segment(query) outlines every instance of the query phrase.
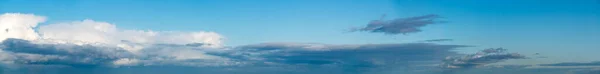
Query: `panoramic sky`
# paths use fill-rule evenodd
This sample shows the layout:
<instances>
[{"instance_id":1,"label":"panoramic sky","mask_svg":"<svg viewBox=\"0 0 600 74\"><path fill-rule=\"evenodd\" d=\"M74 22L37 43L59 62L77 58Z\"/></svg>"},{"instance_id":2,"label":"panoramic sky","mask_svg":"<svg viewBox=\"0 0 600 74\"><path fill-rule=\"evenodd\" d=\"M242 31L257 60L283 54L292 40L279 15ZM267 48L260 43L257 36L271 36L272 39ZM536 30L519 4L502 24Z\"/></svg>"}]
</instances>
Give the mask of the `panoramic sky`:
<instances>
[{"instance_id":1,"label":"panoramic sky","mask_svg":"<svg viewBox=\"0 0 600 74\"><path fill-rule=\"evenodd\" d=\"M503 74L507 73L520 74L600 74L600 68L600 12L600 0L462 0L458 1L440 0L160 0L0 0L0 74L36 74L40 73L61 74L69 73L78 74L166 74L191 74L204 73L227 74L252 73L263 74L279 74L283 73L300 74L396 74L400 73L419 74Z\"/></svg>"}]
</instances>

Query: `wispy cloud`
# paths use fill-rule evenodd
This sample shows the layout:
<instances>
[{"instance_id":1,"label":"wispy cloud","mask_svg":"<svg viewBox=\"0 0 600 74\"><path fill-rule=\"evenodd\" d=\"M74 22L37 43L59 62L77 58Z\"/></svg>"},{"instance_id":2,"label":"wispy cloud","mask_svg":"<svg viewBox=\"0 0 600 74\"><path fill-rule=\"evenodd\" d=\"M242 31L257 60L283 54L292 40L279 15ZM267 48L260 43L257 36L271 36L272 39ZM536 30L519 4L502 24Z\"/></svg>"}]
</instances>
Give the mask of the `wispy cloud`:
<instances>
[{"instance_id":1,"label":"wispy cloud","mask_svg":"<svg viewBox=\"0 0 600 74\"><path fill-rule=\"evenodd\" d=\"M579 69L571 70L565 74L600 74L600 68L593 68L591 69Z\"/></svg>"},{"instance_id":2,"label":"wispy cloud","mask_svg":"<svg viewBox=\"0 0 600 74\"><path fill-rule=\"evenodd\" d=\"M600 66L600 61L596 61L598 62L589 62L585 63L581 62L570 62L562 63L548 64L540 64L540 66Z\"/></svg>"},{"instance_id":3,"label":"wispy cloud","mask_svg":"<svg viewBox=\"0 0 600 74\"><path fill-rule=\"evenodd\" d=\"M441 18L439 15L434 14L430 14L428 15L419 16L403 18L399 18L392 20L385 20L381 19L377 20L374 20L368 23L366 27L352 29L352 31L365 31L375 33L380 33L396 35L397 34L404 34L420 32L423 31L419 28L432 24L442 23L443 22L436 19Z\"/></svg>"},{"instance_id":4,"label":"wispy cloud","mask_svg":"<svg viewBox=\"0 0 600 74\"><path fill-rule=\"evenodd\" d=\"M419 42L440 42L449 41L453 41L453 39L433 39L429 40L424 40Z\"/></svg>"},{"instance_id":5,"label":"wispy cloud","mask_svg":"<svg viewBox=\"0 0 600 74\"><path fill-rule=\"evenodd\" d=\"M500 62L511 59L523 59L527 58L523 55L516 53L510 53L506 52L506 49L500 48L490 48L481 51L475 54L471 54L462 56L451 56L444 59L444 64L443 62L442 67L447 68L469 68L481 66L488 64Z\"/></svg>"}]
</instances>

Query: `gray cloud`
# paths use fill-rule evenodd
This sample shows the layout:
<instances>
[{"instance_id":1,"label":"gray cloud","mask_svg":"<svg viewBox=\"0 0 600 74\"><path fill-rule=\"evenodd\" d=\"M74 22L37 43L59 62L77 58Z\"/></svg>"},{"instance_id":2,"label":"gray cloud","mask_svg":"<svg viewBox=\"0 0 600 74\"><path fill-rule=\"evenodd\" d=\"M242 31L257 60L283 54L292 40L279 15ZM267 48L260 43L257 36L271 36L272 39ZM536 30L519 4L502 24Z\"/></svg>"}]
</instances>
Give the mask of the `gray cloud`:
<instances>
[{"instance_id":1,"label":"gray cloud","mask_svg":"<svg viewBox=\"0 0 600 74\"><path fill-rule=\"evenodd\" d=\"M506 49L500 48L489 48L491 49L486 49L479 52L475 54L471 54L462 56L451 56L444 59L444 64L443 62L442 67L447 68L469 68L481 66L488 64L500 62L511 59L523 59L527 58L523 55L516 53L508 53L507 54Z\"/></svg>"},{"instance_id":2,"label":"gray cloud","mask_svg":"<svg viewBox=\"0 0 600 74\"><path fill-rule=\"evenodd\" d=\"M571 70L565 74L600 74L600 68L593 68L591 69L579 69Z\"/></svg>"},{"instance_id":3,"label":"gray cloud","mask_svg":"<svg viewBox=\"0 0 600 74\"><path fill-rule=\"evenodd\" d=\"M451 50L461 47L468 47L463 45L443 45L428 43L416 43L394 44L374 44L352 45L334 45L322 44L300 43L264 43L262 44L258 44L242 46L238 48L250 51L259 52L260 56L265 57L264 60L275 63L284 64L297 64L320 65L335 65L360 66L364 67L380 65L406 65L419 63L420 65L429 64L434 64L440 62L439 59L443 59L444 56L453 55L457 53L448 50Z\"/></svg>"},{"instance_id":4,"label":"gray cloud","mask_svg":"<svg viewBox=\"0 0 600 74\"><path fill-rule=\"evenodd\" d=\"M237 69L256 68L265 71L270 71L271 67L280 68L296 68L300 70L289 70L290 72L295 71L313 71L318 70L322 72L331 71L342 73L349 73L374 72L385 71L395 69L406 69L406 71L413 71L413 69L427 69L435 67L434 64L441 63L440 59L450 55L457 55L451 50L462 47L469 47L462 45L444 45L429 43L413 43L391 44L365 44L341 45L310 43L269 43L246 45L233 48L222 48L216 49L202 48L203 43L183 44L153 44L145 47L137 52L131 52L119 47L104 46L103 44L85 44L81 45L66 43L43 43L18 39L6 39L0 46L0 61L4 65L19 65L26 66L39 65L54 66L58 65L79 68L97 68L126 66L127 67L154 66L167 66L204 68L208 66L215 67ZM123 43L135 44L126 41Z\"/></svg>"},{"instance_id":5,"label":"gray cloud","mask_svg":"<svg viewBox=\"0 0 600 74\"><path fill-rule=\"evenodd\" d=\"M420 32L423 31L419 28L432 24L442 23L442 21L438 21L435 19L442 18L438 15L432 14L428 15L420 16L404 18L400 18L392 20L384 20L382 19L378 20L374 20L370 22L369 23L366 27L355 29L351 30L354 31L365 31L370 32L377 33L394 34L392 35L399 34L404 34Z\"/></svg>"},{"instance_id":6,"label":"gray cloud","mask_svg":"<svg viewBox=\"0 0 600 74\"><path fill-rule=\"evenodd\" d=\"M3 49L4 52L2 52L6 58L2 60L18 64L40 64L47 65L45 64L52 65L69 65L81 67L90 67L103 65L107 64L111 64L111 62L120 58L124 58L133 57L132 54L124 50L117 48L105 47L86 45L61 44L34 44L30 42L25 40L15 39L7 39L0 44L0 49Z\"/></svg>"},{"instance_id":7,"label":"gray cloud","mask_svg":"<svg viewBox=\"0 0 600 74\"><path fill-rule=\"evenodd\" d=\"M397 66L402 67L409 66L430 65L440 63L439 59L443 59L446 56L457 54L451 50L456 48L467 47L463 45L444 45L429 43L414 43L392 44L365 44L343 45L324 44L312 43L269 43L246 45L233 48L222 48L216 49L202 48L203 43L183 44L154 44L147 46L137 52L131 52L119 47L104 46L103 44L85 44L81 45L66 43L43 43L17 39L6 39L0 46L1 52L0 61L5 63L25 65L61 65L73 67L101 67L124 66L191 66L195 67L206 66L252 66L256 67L283 66L302 66L306 67L315 66L323 67L332 66L340 68L355 69L371 69L381 67L392 67ZM133 46L137 44L124 41Z\"/></svg>"},{"instance_id":8,"label":"gray cloud","mask_svg":"<svg viewBox=\"0 0 600 74\"><path fill-rule=\"evenodd\" d=\"M572 62L561 63L549 64L540 64L540 66L600 66L600 61L597 61L595 62L582 63Z\"/></svg>"},{"instance_id":9,"label":"gray cloud","mask_svg":"<svg viewBox=\"0 0 600 74\"><path fill-rule=\"evenodd\" d=\"M163 65L193 66L211 66L234 65L239 64L239 62L235 62L226 58L207 54L212 49L203 48L197 43L184 45L170 44L156 44L148 46L137 52L130 52L122 48L117 47L105 46L101 44L89 44L79 45L67 43L49 43L49 44L9 38L3 41L0 46L0 64L30 65L61 65L73 67L103 67L126 66L140 66Z\"/></svg>"},{"instance_id":10,"label":"gray cloud","mask_svg":"<svg viewBox=\"0 0 600 74\"><path fill-rule=\"evenodd\" d=\"M419 42L440 42L449 41L453 41L453 39L433 39L429 40L424 40Z\"/></svg>"},{"instance_id":11,"label":"gray cloud","mask_svg":"<svg viewBox=\"0 0 600 74\"><path fill-rule=\"evenodd\" d=\"M463 45L442 45L430 43L415 43L393 44L366 44L344 45L321 44L315 43L266 43L241 46L234 48L222 48L216 49L202 48L202 43L184 44L155 44L145 47L137 52L130 52L122 48L116 47L104 46L101 44L96 45L90 44L79 45L66 43L64 44L48 44L18 39L6 39L0 46L1 51L0 62L9 62L13 64L30 65L62 65L74 67L99 67L103 66L107 67L118 66L158 66L162 65L167 66L244 66L296 66L300 65L307 66L338 66L346 68L370 68L395 65L398 66L405 66L430 65L440 63L439 59L443 59L446 56L457 54L451 50L456 48L467 47Z\"/></svg>"},{"instance_id":12,"label":"gray cloud","mask_svg":"<svg viewBox=\"0 0 600 74\"><path fill-rule=\"evenodd\" d=\"M465 69L455 69L448 71L436 73L429 73L432 74L598 74L598 72L596 72L600 69L588 68L530 68L530 65L495 65L491 66L487 66L475 68Z\"/></svg>"}]
</instances>

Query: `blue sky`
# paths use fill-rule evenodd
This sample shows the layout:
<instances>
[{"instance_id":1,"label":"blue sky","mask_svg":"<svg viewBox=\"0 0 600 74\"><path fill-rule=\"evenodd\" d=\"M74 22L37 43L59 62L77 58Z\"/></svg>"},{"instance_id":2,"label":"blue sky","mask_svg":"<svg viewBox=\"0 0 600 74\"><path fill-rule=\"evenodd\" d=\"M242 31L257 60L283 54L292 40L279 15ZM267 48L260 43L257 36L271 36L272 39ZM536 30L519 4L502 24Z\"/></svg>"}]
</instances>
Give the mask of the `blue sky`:
<instances>
[{"instance_id":1,"label":"blue sky","mask_svg":"<svg viewBox=\"0 0 600 74\"><path fill-rule=\"evenodd\" d=\"M217 32L227 37L226 45L240 45L265 42L314 42L340 44L373 43L389 43L408 42L421 40L446 38L455 39L454 43L479 46L468 51L474 52L478 48L503 47L530 54L537 53L542 53L565 60L579 60L583 61L600 60L592 57L600 48L600 28L600 6L597 0L576 0L572 1L554 0L523 0L487 1L470 0L464 1L414 0L357 0L353 1L333 0L322 1L318 0L290 1L260 0L256 1L234 0L215 1L205 0L148 1L144 0L63 0L59 1L1 0L0 12L4 13L8 12L31 13L49 17L47 23L89 19L108 22L116 24L119 28L145 30L162 30L195 31L201 30ZM430 14L438 14L444 17L444 20L450 22L426 27L424 32L405 36L401 35L394 36L374 34L352 33L345 32L347 28L361 26L372 20L377 19L383 14L387 14L389 19L393 18L406 17ZM582 53L581 56L560 56L569 54L562 52L577 53ZM588 57L583 59L572 59L575 57Z\"/></svg>"},{"instance_id":2,"label":"blue sky","mask_svg":"<svg viewBox=\"0 0 600 74\"><path fill-rule=\"evenodd\" d=\"M437 0L310 0L167 0L162 1L154 0L37 0L0 0L0 13L29 13L48 17L48 21L40 25L69 21L76 21L86 19L108 22L116 25L120 28L127 29L165 31L211 31L221 34L226 38L225 45L230 46L235 46L268 42L299 42L337 44L366 44L389 43L406 43L432 39L455 39L450 42L441 42L441 44L450 44L471 45L477 47L461 48L460 53L474 53L481 49L502 47L526 55L532 55L536 53L549 58L536 59L514 60L505 63L514 64L529 64L571 62L582 62L599 61L600 43L600 1L596 0L463 0L459 1ZM389 35L361 32L347 32L349 28L363 26L372 20L378 19L383 14L387 15L385 19L389 19L434 14L444 17L441 19L449 23L434 24L424 27L422 32L405 35Z\"/></svg>"}]
</instances>

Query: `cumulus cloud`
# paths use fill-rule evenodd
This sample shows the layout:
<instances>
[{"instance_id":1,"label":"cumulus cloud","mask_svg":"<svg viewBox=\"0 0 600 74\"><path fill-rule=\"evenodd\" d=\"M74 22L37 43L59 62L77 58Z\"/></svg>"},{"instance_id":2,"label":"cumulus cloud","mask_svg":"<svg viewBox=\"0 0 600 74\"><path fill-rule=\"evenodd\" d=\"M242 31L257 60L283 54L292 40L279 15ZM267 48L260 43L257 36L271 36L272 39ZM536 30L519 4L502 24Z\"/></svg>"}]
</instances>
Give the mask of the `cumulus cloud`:
<instances>
[{"instance_id":1,"label":"cumulus cloud","mask_svg":"<svg viewBox=\"0 0 600 74\"><path fill-rule=\"evenodd\" d=\"M441 66L445 68L467 68L478 67L493 63L501 62L506 60L513 59L523 59L527 58L523 55L516 53L510 53L506 52L506 49L500 48L490 48L481 51L475 54L471 54L462 56L450 56L445 58L444 61Z\"/></svg>"},{"instance_id":2,"label":"cumulus cloud","mask_svg":"<svg viewBox=\"0 0 600 74\"><path fill-rule=\"evenodd\" d=\"M72 42L77 41L84 43L95 43L118 44L122 42L122 41L126 41L135 43L148 44L179 44L200 43L204 43L206 47L221 47L222 45L223 36L220 35L214 32L206 32L202 31L198 32L173 32L171 31L163 32L135 30L124 30L118 29L115 25L105 22L101 22L90 20L79 21L53 24L41 26L39 28L39 33L43 39L48 39L68 41Z\"/></svg>"},{"instance_id":3,"label":"cumulus cloud","mask_svg":"<svg viewBox=\"0 0 600 74\"><path fill-rule=\"evenodd\" d=\"M195 32L159 31L126 30L120 29L111 23L88 20L60 23L38 26L37 25L45 21L45 17L31 14L7 13L0 16L0 29L3 29L0 33L0 40L2 43L0 46L0 64L9 65L64 65L78 67L111 66L168 65L204 66L211 65L227 65L236 64L236 62L230 61L226 58L211 55L206 53L216 51L222 51L219 49L225 49L222 44L224 38L219 33L202 31Z\"/></svg>"},{"instance_id":4,"label":"cumulus cloud","mask_svg":"<svg viewBox=\"0 0 600 74\"><path fill-rule=\"evenodd\" d=\"M392 20L384 20L382 19L378 20L374 20L368 23L366 27L360 28L352 29L352 31L365 31L375 33L394 34L392 35L400 34L404 34L420 32L423 31L419 28L432 24L442 23L442 21L437 21L438 18L442 18L438 15L432 14L428 15L420 16L404 18L400 18Z\"/></svg>"},{"instance_id":5,"label":"cumulus cloud","mask_svg":"<svg viewBox=\"0 0 600 74\"><path fill-rule=\"evenodd\" d=\"M38 35L33 28L34 26L35 28L38 24L39 23L43 22L46 20L45 17L33 15L34 14L27 14L11 13L8 13L0 15L0 41L3 41L4 39L11 38L16 38L29 40L33 40L38 38Z\"/></svg>"}]
</instances>

